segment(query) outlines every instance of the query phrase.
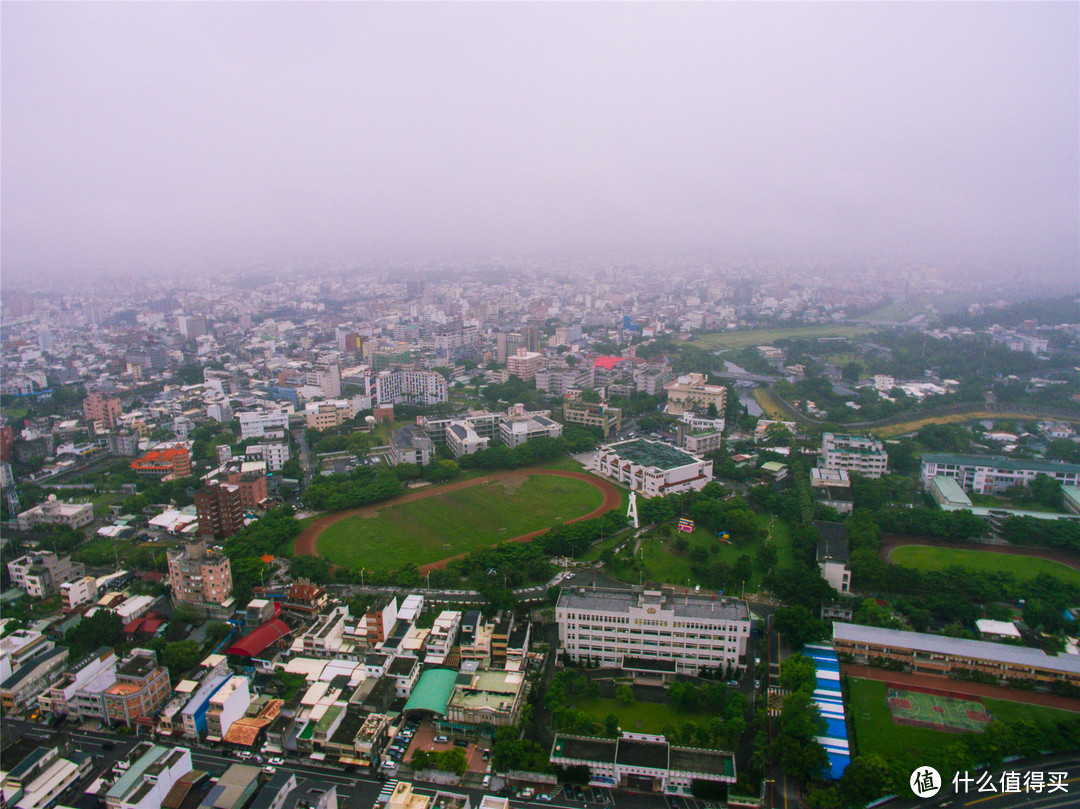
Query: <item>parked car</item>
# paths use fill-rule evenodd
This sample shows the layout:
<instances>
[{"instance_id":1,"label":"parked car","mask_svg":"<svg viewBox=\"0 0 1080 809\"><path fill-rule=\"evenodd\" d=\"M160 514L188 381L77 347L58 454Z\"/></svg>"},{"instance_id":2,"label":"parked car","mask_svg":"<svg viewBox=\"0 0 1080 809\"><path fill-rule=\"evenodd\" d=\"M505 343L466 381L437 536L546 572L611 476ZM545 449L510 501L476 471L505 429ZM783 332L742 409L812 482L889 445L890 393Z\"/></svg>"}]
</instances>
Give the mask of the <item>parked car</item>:
<instances>
[{"instance_id":1,"label":"parked car","mask_svg":"<svg viewBox=\"0 0 1080 809\"><path fill-rule=\"evenodd\" d=\"M253 756L250 751L242 750L237 752L237 757L243 759L249 759Z\"/></svg>"},{"instance_id":2,"label":"parked car","mask_svg":"<svg viewBox=\"0 0 1080 809\"><path fill-rule=\"evenodd\" d=\"M439 735L434 737L433 741L437 743L445 743L449 741L445 735Z\"/></svg>"},{"instance_id":3,"label":"parked car","mask_svg":"<svg viewBox=\"0 0 1080 809\"><path fill-rule=\"evenodd\" d=\"M728 686L733 687L738 687L739 685L739 681L737 680L729 680L727 683Z\"/></svg>"},{"instance_id":4,"label":"parked car","mask_svg":"<svg viewBox=\"0 0 1080 809\"><path fill-rule=\"evenodd\" d=\"M453 741L453 745L458 747L467 748L470 743L466 740L460 739L456 739Z\"/></svg>"},{"instance_id":5,"label":"parked car","mask_svg":"<svg viewBox=\"0 0 1080 809\"><path fill-rule=\"evenodd\" d=\"M277 772L277 768L273 766L267 765L262 768L262 772L266 775L272 775Z\"/></svg>"},{"instance_id":6,"label":"parked car","mask_svg":"<svg viewBox=\"0 0 1080 809\"><path fill-rule=\"evenodd\" d=\"M482 788L488 788L490 784L491 779L491 775L485 775L482 782Z\"/></svg>"},{"instance_id":7,"label":"parked car","mask_svg":"<svg viewBox=\"0 0 1080 809\"><path fill-rule=\"evenodd\" d=\"M268 762L269 765L277 766L284 765L285 763L284 759L280 757L271 757Z\"/></svg>"}]
</instances>

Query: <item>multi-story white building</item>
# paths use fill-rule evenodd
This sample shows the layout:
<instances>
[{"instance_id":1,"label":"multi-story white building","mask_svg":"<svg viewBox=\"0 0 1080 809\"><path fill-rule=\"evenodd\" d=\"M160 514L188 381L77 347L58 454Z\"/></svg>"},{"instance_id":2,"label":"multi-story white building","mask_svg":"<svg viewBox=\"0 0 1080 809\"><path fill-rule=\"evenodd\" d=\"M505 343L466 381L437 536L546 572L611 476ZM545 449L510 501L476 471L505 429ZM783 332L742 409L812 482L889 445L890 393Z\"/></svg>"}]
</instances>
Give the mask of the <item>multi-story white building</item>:
<instances>
[{"instance_id":1,"label":"multi-story white building","mask_svg":"<svg viewBox=\"0 0 1080 809\"><path fill-rule=\"evenodd\" d=\"M525 381L534 379L538 370L542 368L546 362L544 355L538 352L528 351L524 348L518 348L515 354L507 357L507 370L509 374Z\"/></svg>"},{"instance_id":2,"label":"multi-story white building","mask_svg":"<svg viewBox=\"0 0 1080 809\"><path fill-rule=\"evenodd\" d=\"M65 503L57 499L55 495L49 495L47 501L22 512L18 516L19 530L25 531L37 525L62 525L77 529L90 524L93 520L93 507L91 503Z\"/></svg>"},{"instance_id":3,"label":"multi-story white building","mask_svg":"<svg viewBox=\"0 0 1080 809\"><path fill-rule=\"evenodd\" d=\"M402 370L381 372L377 375L366 374L364 395L371 397L373 404L383 406L394 404L408 404L428 406L448 401L448 385L446 380L440 373L432 371Z\"/></svg>"},{"instance_id":4,"label":"multi-story white building","mask_svg":"<svg viewBox=\"0 0 1080 809\"><path fill-rule=\"evenodd\" d=\"M679 415L688 410L705 413L710 405L714 405L718 415L725 412L727 390L725 386L706 384L705 374L691 373L680 377L664 386L667 396L666 412L672 415Z\"/></svg>"},{"instance_id":5,"label":"multi-story white building","mask_svg":"<svg viewBox=\"0 0 1080 809\"><path fill-rule=\"evenodd\" d=\"M855 472L869 478L878 478L887 473L888 457L882 442L868 435L860 436L843 434L825 433L822 438L822 447L818 466L824 469Z\"/></svg>"},{"instance_id":6,"label":"multi-story white building","mask_svg":"<svg viewBox=\"0 0 1080 809\"><path fill-rule=\"evenodd\" d=\"M117 657L112 649L104 647L78 661L66 671L60 680L40 696L38 701L41 708L61 716L77 717L81 720L105 719L104 692L116 681Z\"/></svg>"},{"instance_id":7,"label":"multi-story white building","mask_svg":"<svg viewBox=\"0 0 1080 809\"><path fill-rule=\"evenodd\" d=\"M424 466L431 462L435 451L433 442L422 429L415 425L406 425L395 432L391 438L390 451L388 456L392 464L411 463Z\"/></svg>"},{"instance_id":8,"label":"multi-story white building","mask_svg":"<svg viewBox=\"0 0 1080 809\"><path fill-rule=\"evenodd\" d=\"M269 471L279 471L290 458L290 451L288 442L270 443L247 446L246 455L264 460Z\"/></svg>"},{"instance_id":9,"label":"multi-story white building","mask_svg":"<svg viewBox=\"0 0 1080 809\"><path fill-rule=\"evenodd\" d=\"M324 396L332 399L341 395L341 378L340 369L337 363L320 363L315 366L314 370L308 373L305 380L307 384L317 387L322 390Z\"/></svg>"},{"instance_id":10,"label":"multi-story white building","mask_svg":"<svg viewBox=\"0 0 1080 809\"><path fill-rule=\"evenodd\" d=\"M446 432L446 443L455 458L473 454L487 448L491 439L479 435L467 421L453 421L448 426Z\"/></svg>"},{"instance_id":11,"label":"multi-story white building","mask_svg":"<svg viewBox=\"0 0 1080 809\"><path fill-rule=\"evenodd\" d=\"M611 407L603 403L589 403L581 401L567 401L563 408L563 415L565 422L570 423L600 427L606 437L612 432L618 432L621 427L621 420L622 412L620 408Z\"/></svg>"},{"instance_id":12,"label":"multi-story white building","mask_svg":"<svg viewBox=\"0 0 1080 809\"><path fill-rule=\"evenodd\" d=\"M266 437L283 438L288 430L289 426L289 414L285 412L243 412L238 415L241 431L241 440Z\"/></svg>"},{"instance_id":13,"label":"multi-story white building","mask_svg":"<svg viewBox=\"0 0 1080 809\"><path fill-rule=\"evenodd\" d=\"M522 404L514 404L508 411L507 417L500 423L499 430L500 438L506 446L513 448L539 437L558 438L562 433L562 425L549 418L551 411L526 412Z\"/></svg>"},{"instance_id":14,"label":"multi-story white building","mask_svg":"<svg viewBox=\"0 0 1080 809\"><path fill-rule=\"evenodd\" d=\"M751 625L748 609L744 601L696 593L676 594L672 588L655 589L640 586L629 589L563 588L556 607L559 639L565 653L573 660L595 662L610 666L623 666L629 660L669 661L676 672L696 675L699 671L743 666Z\"/></svg>"},{"instance_id":15,"label":"multi-story white building","mask_svg":"<svg viewBox=\"0 0 1080 809\"><path fill-rule=\"evenodd\" d=\"M158 809L176 782L182 776L192 771L191 751L186 748L173 748L143 743L145 752L113 785L105 795L106 809Z\"/></svg>"},{"instance_id":16,"label":"multi-story white building","mask_svg":"<svg viewBox=\"0 0 1080 809\"><path fill-rule=\"evenodd\" d=\"M929 487L930 482L936 476L953 478L964 490L980 494L1000 493L1014 486L1027 486L1040 474L1056 479L1064 486L1080 486L1080 465L1049 461L1016 459L999 456L976 456L935 453L927 453L922 456L920 477L925 487Z\"/></svg>"},{"instance_id":17,"label":"multi-story white building","mask_svg":"<svg viewBox=\"0 0 1080 809\"><path fill-rule=\"evenodd\" d=\"M659 496L692 490L700 490L713 478L713 464L711 460L704 460L664 443L638 439L601 447L596 456L597 469L602 474L612 478L649 497Z\"/></svg>"},{"instance_id":18,"label":"multi-story white building","mask_svg":"<svg viewBox=\"0 0 1080 809\"><path fill-rule=\"evenodd\" d=\"M234 722L244 716L251 702L248 677L236 675L232 677L209 699L206 717L208 740L216 740L223 739Z\"/></svg>"},{"instance_id":19,"label":"multi-story white building","mask_svg":"<svg viewBox=\"0 0 1080 809\"><path fill-rule=\"evenodd\" d=\"M62 611L66 613L74 611L79 605L95 600L98 593L95 577L89 576L84 576L65 583L60 586L61 601Z\"/></svg>"},{"instance_id":20,"label":"multi-story white building","mask_svg":"<svg viewBox=\"0 0 1080 809\"><path fill-rule=\"evenodd\" d=\"M13 586L24 591L31 597L46 598L57 592L62 584L82 577L86 571L81 563L72 562L69 556L61 556L49 551L36 551L18 558L8 563L7 567Z\"/></svg>"},{"instance_id":21,"label":"multi-story white building","mask_svg":"<svg viewBox=\"0 0 1080 809\"><path fill-rule=\"evenodd\" d=\"M443 610L436 619L426 638L426 650L425 663L432 665L442 665L449 654L457 638L462 616L461 611L449 610Z\"/></svg>"}]
</instances>

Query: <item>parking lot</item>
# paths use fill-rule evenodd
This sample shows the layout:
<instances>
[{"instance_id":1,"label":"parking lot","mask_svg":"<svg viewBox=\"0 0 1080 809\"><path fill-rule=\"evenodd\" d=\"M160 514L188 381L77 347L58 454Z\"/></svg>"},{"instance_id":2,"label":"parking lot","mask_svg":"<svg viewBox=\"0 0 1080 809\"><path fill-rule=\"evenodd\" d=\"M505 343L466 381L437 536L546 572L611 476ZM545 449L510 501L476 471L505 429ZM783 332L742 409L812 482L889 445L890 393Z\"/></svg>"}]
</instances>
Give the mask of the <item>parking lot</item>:
<instances>
[{"instance_id":1,"label":"parking lot","mask_svg":"<svg viewBox=\"0 0 1080 809\"><path fill-rule=\"evenodd\" d=\"M435 751L443 751L451 749L456 745L464 750L468 758L468 772L483 774L488 772L490 762L484 758L491 740L485 740L485 745L478 744L471 740L443 733L435 728L434 724L429 720L424 720L417 728L404 757L407 763L411 762L412 755L416 750ZM436 741L444 737L445 741Z\"/></svg>"}]
</instances>

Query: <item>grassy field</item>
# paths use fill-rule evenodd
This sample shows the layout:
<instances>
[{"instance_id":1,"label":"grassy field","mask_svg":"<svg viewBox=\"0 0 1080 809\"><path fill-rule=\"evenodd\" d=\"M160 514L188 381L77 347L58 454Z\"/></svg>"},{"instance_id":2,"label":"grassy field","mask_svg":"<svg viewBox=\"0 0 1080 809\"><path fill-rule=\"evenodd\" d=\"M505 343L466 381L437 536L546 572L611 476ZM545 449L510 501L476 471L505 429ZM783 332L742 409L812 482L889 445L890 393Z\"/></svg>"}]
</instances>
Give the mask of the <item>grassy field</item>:
<instances>
[{"instance_id":1,"label":"grassy field","mask_svg":"<svg viewBox=\"0 0 1080 809\"><path fill-rule=\"evenodd\" d=\"M956 734L927 728L921 728L894 724L886 702L887 685L873 680L849 679L849 698L846 703L846 709L855 730L856 751L860 755L877 754L890 758L915 750L936 750L946 747L957 738ZM1027 719L1041 725L1063 718L1076 717L1073 713L1044 707L993 699L983 699L984 703L994 718L1002 720Z\"/></svg>"},{"instance_id":2,"label":"grassy field","mask_svg":"<svg viewBox=\"0 0 1080 809\"><path fill-rule=\"evenodd\" d=\"M575 700L573 707L581 711L594 721L603 725L608 715L613 714L618 717L620 726L623 731L635 733L661 734L667 725L680 725L688 721L696 721L700 719L700 715L677 710L672 705L637 701L628 706L614 699L600 698Z\"/></svg>"},{"instance_id":3,"label":"grassy field","mask_svg":"<svg viewBox=\"0 0 1080 809\"><path fill-rule=\"evenodd\" d=\"M1009 571L1021 579L1030 579L1041 573L1046 573L1069 583L1080 585L1080 572L1060 563L1029 556L1017 555L1005 555L973 550L912 545L904 545L891 550L890 557L892 562L923 571L937 571L956 566L983 573Z\"/></svg>"},{"instance_id":4,"label":"grassy field","mask_svg":"<svg viewBox=\"0 0 1080 809\"><path fill-rule=\"evenodd\" d=\"M701 567L690 560L689 553L695 547L704 547L710 550L709 564L718 560L733 565L741 555L749 555L754 564L751 580L747 584L747 591L756 590L761 584L766 571L760 569L754 560L759 543L753 543L740 548L732 544L720 543L712 533L702 528L697 528L688 536L690 547L686 552L675 551L674 540L654 536L642 539L640 552L646 566L645 577L651 581L684 585L705 585L704 581L699 572ZM774 520L768 515L758 515L759 526L769 531L777 551L778 565L790 564L793 558L793 550L788 526L782 520Z\"/></svg>"},{"instance_id":5,"label":"grassy field","mask_svg":"<svg viewBox=\"0 0 1080 809\"><path fill-rule=\"evenodd\" d=\"M703 333L691 344L710 350L723 349L739 349L752 346L768 345L779 339L794 337L853 337L873 332L873 327L866 325L815 325L784 328Z\"/></svg>"},{"instance_id":6,"label":"grassy field","mask_svg":"<svg viewBox=\"0 0 1080 809\"><path fill-rule=\"evenodd\" d=\"M411 563L419 565L439 560L483 546L487 546L585 514L600 506L603 494L594 486L576 479L539 475L526 478L517 488L498 482L492 482L381 509L372 517L351 517L328 527L318 539L319 554L344 567L392 570Z\"/></svg>"},{"instance_id":7,"label":"grassy field","mask_svg":"<svg viewBox=\"0 0 1080 809\"><path fill-rule=\"evenodd\" d=\"M774 420L789 420L788 414L783 410L780 407L776 397L770 389L763 387L758 387L753 390L753 397L764 413L767 418Z\"/></svg>"}]
</instances>

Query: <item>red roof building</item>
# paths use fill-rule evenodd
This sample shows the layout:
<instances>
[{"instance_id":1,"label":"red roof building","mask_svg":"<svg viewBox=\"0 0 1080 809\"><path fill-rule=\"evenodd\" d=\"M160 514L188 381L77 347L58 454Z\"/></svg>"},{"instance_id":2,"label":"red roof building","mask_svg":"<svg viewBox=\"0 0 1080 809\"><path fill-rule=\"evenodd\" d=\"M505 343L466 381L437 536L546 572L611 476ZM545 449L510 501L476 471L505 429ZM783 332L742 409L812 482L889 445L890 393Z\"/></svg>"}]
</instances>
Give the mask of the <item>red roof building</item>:
<instances>
[{"instance_id":1,"label":"red roof building","mask_svg":"<svg viewBox=\"0 0 1080 809\"><path fill-rule=\"evenodd\" d=\"M620 356L598 356L593 360L594 368L601 368L607 370L611 370L617 365L625 360L625 358Z\"/></svg>"},{"instance_id":2,"label":"red roof building","mask_svg":"<svg viewBox=\"0 0 1080 809\"><path fill-rule=\"evenodd\" d=\"M141 475L147 477L163 478L170 475L185 477L191 475L191 457L189 452L182 444L168 447L153 449L130 464L131 468Z\"/></svg>"},{"instance_id":3,"label":"red roof building","mask_svg":"<svg viewBox=\"0 0 1080 809\"><path fill-rule=\"evenodd\" d=\"M224 650L226 654L240 657L251 658L259 656L269 647L291 634L291 628L280 619L274 618L254 630L229 647Z\"/></svg>"}]
</instances>

